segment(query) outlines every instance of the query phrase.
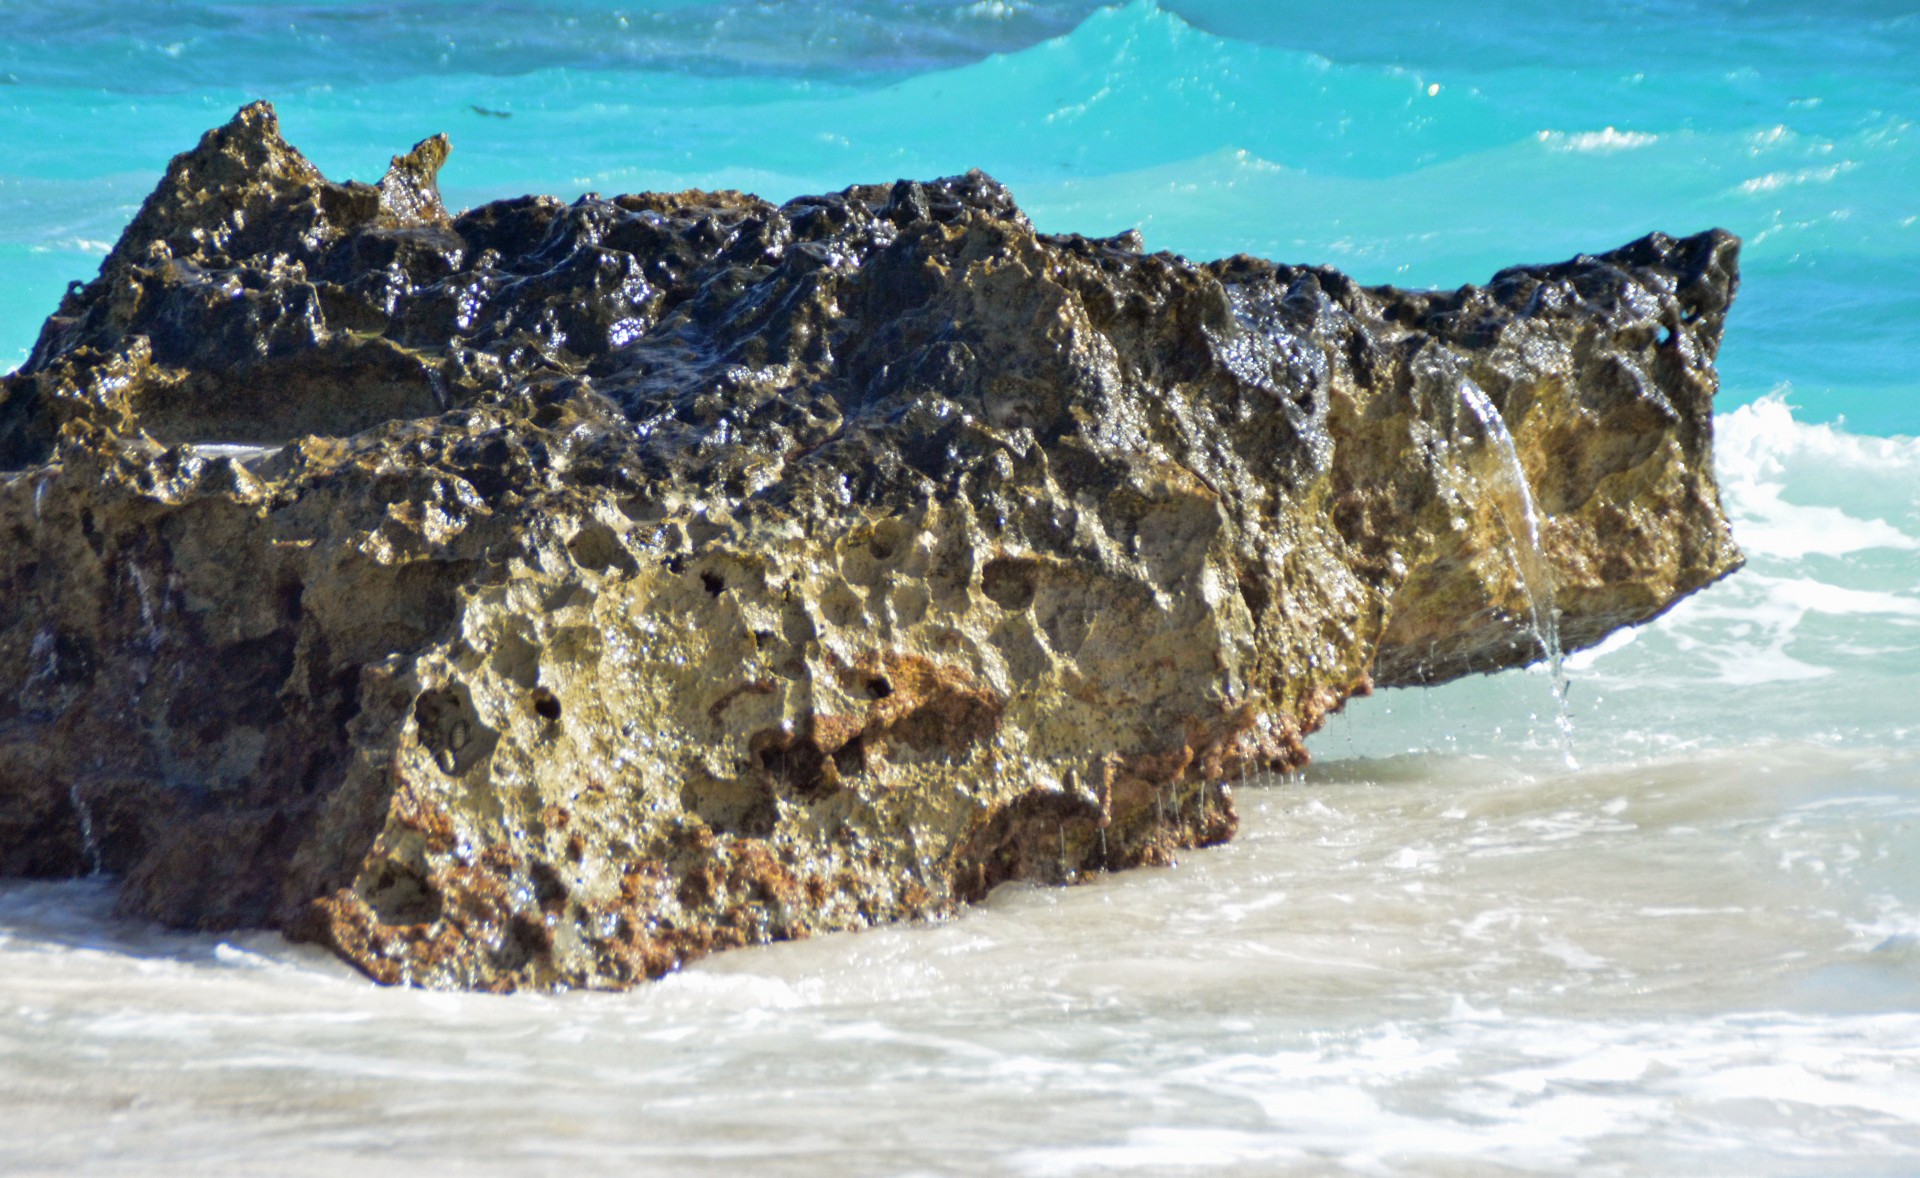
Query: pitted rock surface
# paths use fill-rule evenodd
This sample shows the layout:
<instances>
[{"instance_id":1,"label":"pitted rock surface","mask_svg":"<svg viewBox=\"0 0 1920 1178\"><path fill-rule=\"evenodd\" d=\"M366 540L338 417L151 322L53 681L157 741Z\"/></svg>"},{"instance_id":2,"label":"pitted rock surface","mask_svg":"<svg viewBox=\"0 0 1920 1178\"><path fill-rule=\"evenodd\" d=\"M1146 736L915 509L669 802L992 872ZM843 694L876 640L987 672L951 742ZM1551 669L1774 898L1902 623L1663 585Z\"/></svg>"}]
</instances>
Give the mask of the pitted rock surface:
<instances>
[{"instance_id":1,"label":"pitted rock surface","mask_svg":"<svg viewBox=\"0 0 1920 1178\"><path fill-rule=\"evenodd\" d=\"M93 281L68 293L0 404L0 873L45 876L115 873L124 911L186 928L273 927L328 946L379 981L490 989L627 986L715 949L949 912L1006 880L1068 881L1230 838L1235 780L1304 763L1303 739L1350 695L1537 660L1502 432L1525 470L1569 650L1648 618L1739 565L1710 475L1712 365L1736 282L1737 240L1719 230L1501 274L1450 294L1363 287L1329 269L1143 253L1138 239L1042 235L986 175L872 186L775 205L733 192L513 199L450 215L434 187L446 139L423 141L376 186L331 183L280 138L271 107L255 104L176 160ZM1468 409L1470 388L1498 410L1497 428Z\"/></svg>"}]
</instances>

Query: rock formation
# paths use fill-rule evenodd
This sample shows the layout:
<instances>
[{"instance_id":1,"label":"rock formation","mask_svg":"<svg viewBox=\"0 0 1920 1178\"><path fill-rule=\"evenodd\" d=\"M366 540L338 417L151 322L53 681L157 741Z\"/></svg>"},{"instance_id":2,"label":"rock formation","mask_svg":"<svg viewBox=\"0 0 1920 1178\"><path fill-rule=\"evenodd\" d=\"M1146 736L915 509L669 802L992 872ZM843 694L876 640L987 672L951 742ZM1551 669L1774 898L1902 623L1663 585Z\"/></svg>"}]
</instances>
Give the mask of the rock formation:
<instances>
[{"instance_id":1,"label":"rock formation","mask_svg":"<svg viewBox=\"0 0 1920 1178\"><path fill-rule=\"evenodd\" d=\"M1445 293L1362 287L1330 269L1143 253L1138 239L1042 235L986 175L863 187L777 205L734 192L513 199L450 215L434 187L445 138L414 147L377 186L331 183L280 138L272 109L259 103L176 159L91 283L70 290L0 403L0 875L116 874L124 912L187 928L272 927L327 946L379 981L492 989L627 986L710 950L951 911L1007 879L1064 882L1230 838L1234 780L1303 763L1302 738L1351 695L1537 659L1506 441L1527 476L1568 648L1648 618L1739 564L1710 477L1712 362L1736 279L1737 240L1722 231L1635 244Z\"/></svg>"}]
</instances>

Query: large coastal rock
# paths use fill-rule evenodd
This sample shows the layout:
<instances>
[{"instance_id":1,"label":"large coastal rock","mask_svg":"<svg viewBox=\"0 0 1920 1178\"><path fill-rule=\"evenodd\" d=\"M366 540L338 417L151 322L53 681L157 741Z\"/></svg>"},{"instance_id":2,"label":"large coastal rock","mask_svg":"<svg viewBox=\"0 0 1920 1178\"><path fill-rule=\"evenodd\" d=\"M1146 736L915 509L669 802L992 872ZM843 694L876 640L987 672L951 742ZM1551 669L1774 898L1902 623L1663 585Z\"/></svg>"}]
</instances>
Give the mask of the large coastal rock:
<instances>
[{"instance_id":1,"label":"large coastal rock","mask_svg":"<svg viewBox=\"0 0 1920 1178\"><path fill-rule=\"evenodd\" d=\"M1739 564L1709 475L1713 359L1736 280L1736 238L1664 236L1442 294L1362 287L1330 269L1142 253L1138 239L1041 235L985 175L868 187L776 205L733 192L510 200L451 215L434 188L446 140L420 143L376 186L331 183L281 139L270 107L253 105L176 160L92 282L69 292L0 402L0 874L116 874L124 911L182 927L268 926L326 945L379 981L482 988L627 986L713 949L948 912L1007 879L1064 882L1231 837L1235 779L1304 762L1302 739L1348 696L1541 658L1529 614L1550 585L1569 649L1648 618Z\"/></svg>"}]
</instances>

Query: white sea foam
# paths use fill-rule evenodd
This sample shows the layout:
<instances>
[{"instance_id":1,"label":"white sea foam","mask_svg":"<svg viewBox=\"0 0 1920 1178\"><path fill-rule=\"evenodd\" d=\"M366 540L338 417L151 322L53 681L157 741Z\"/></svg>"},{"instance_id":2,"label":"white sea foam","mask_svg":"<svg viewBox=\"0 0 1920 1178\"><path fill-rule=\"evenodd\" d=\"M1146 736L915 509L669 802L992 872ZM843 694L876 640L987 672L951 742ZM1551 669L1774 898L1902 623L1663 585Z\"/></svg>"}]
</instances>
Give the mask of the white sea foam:
<instances>
[{"instance_id":1,"label":"white sea foam","mask_svg":"<svg viewBox=\"0 0 1920 1178\"><path fill-rule=\"evenodd\" d=\"M1565 660L1565 669L1571 673L1583 673L1593 667L1602 659L1626 648L1639 638L1644 631L1638 628L1624 628L1609 635L1597 645L1567 656Z\"/></svg>"},{"instance_id":2,"label":"white sea foam","mask_svg":"<svg viewBox=\"0 0 1920 1178\"><path fill-rule=\"evenodd\" d=\"M1004 20L1029 9L1032 5L1022 0L980 0L964 9L970 15L989 19Z\"/></svg>"},{"instance_id":3,"label":"white sea foam","mask_svg":"<svg viewBox=\"0 0 1920 1178\"><path fill-rule=\"evenodd\" d=\"M1763 581L1774 598L1806 611L1837 615L1853 615L1868 614L1913 617L1920 616L1920 598L1889 593L1850 589L1806 578Z\"/></svg>"},{"instance_id":4,"label":"white sea foam","mask_svg":"<svg viewBox=\"0 0 1920 1178\"><path fill-rule=\"evenodd\" d=\"M1711 677L1728 685L1750 685L1822 678L1837 672L1832 650L1800 652L1797 648L1804 622L1811 613L1835 617L1920 618L1920 596L1848 588L1808 577L1780 577L1749 569L1719 591L1684 603L1656 625L1676 643L1680 651L1716 670Z\"/></svg>"},{"instance_id":5,"label":"white sea foam","mask_svg":"<svg viewBox=\"0 0 1920 1178\"><path fill-rule=\"evenodd\" d=\"M1757 194L1771 192L1788 187L1816 183L1828 183L1857 166L1850 161L1841 161L1834 164L1817 167L1772 172L1748 179L1739 185L1740 192L1750 194Z\"/></svg>"},{"instance_id":6,"label":"white sea foam","mask_svg":"<svg viewBox=\"0 0 1920 1178\"><path fill-rule=\"evenodd\" d=\"M1858 435L1834 424L1798 421L1789 400L1792 389L1783 385L1768 394L1716 418L1716 456L1721 475L1738 477L1754 466L1775 475L1791 457L1817 458L1845 466L1895 473L1899 471L1920 472L1920 438ZM1915 495L1920 497L1920 488L1908 488Z\"/></svg>"},{"instance_id":7,"label":"white sea foam","mask_svg":"<svg viewBox=\"0 0 1920 1178\"><path fill-rule=\"evenodd\" d=\"M1912 954L1875 948L1919 927L1897 857L1902 822L1920 817L1909 790L1836 788L1782 806L1775 794L1823 766L1842 781L1911 776L1914 753L1774 746L1540 776L1530 766L1462 756L1338 767L1300 782L1241 790L1242 841L1169 870L1129 873L1073 889L1008 888L959 920L721 955L633 995L494 998L379 990L312 954L271 940L168 936L112 920L109 890L94 884L0 888L0 1010L6 1011L0 1121L14 1167L163 1175L203 1173L296 1140L277 1172L402 1174L435 1157L473 1174L613 1173L637 1163L672 1173L807 1172L812 1161L851 1172L1071 1175L1120 1172L1393 1173L1504 1166L1531 1172L1663 1170L1686 1158L1761 1172L1782 1148L1818 1168L1916 1151L1920 1017L1909 1013ZM1823 1009L1826 978L1846 978L1849 1009ZM1863 976L1874 978L1884 1009L1860 1008ZM80 1068L90 1081L42 1083Z\"/></svg>"},{"instance_id":8,"label":"white sea foam","mask_svg":"<svg viewBox=\"0 0 1920 1178\"><path fill-rule=\"evenodd\" d=\"M1862 437L1826 424L1808 424L1795 420L1782 390L1716 419L1716 458L1723 496L1742 546L1751 554L1795 558L1811 555L1841 555L1875 548L1920 549L1920 539L1887 519L1865 517L1840 507L1803 501L1811 495L1831 496L1863 483L1879 485L1880 495L1847 496L1849 503L1877 501L1912 520L1920 511L1920 439Z\"/></svg>"},{"instance_id":9,"label":"white sea foam","mask_svg":"<svg viewBox=\"0 0 1920 1178\"><path fill-rule=\"evenodd\" d=\"M1716 419L1718 476L1736 539L1753 563L1725 583L1682 603L1654 625L1681 660L1661 663L1664 674L1678 673L1733 687L1802 683L1842 674L1863 686L1907 661L1920 611L1920 569L1909 554L1920 550L1920 440L1855 436L1833 425L1797 422L1784 396L1776 393ZM1842 645L1832 638L1839 619L1846 619L1852 637Z\"/></svg>"},{"instance_id":10,"label":"white sea foam","mask_svg":"<svg viewBox=\"0 0 1920 1178\"><path fill-rule=\"evenodd\" d=\"M1660 137L1654 133L1618 130L1611 125L1600 130L1572 133L1549 130L1538 131L1536 140L1553 150L1575 152L1609 153L1646 147L1656 143Z\"/></svg>"},{"instance_id":11,"label":"white sea foam","mask_svg":"<svg viewBox=\"0 0 1920 1178\"><path fill-rule=\"evenodd\" d=\"M73 252L103 256L111 251L113 243L107 240L76 236L65 236L37 243L29 247L33 253L60 252Z\"/></svg>"}]
</instances>

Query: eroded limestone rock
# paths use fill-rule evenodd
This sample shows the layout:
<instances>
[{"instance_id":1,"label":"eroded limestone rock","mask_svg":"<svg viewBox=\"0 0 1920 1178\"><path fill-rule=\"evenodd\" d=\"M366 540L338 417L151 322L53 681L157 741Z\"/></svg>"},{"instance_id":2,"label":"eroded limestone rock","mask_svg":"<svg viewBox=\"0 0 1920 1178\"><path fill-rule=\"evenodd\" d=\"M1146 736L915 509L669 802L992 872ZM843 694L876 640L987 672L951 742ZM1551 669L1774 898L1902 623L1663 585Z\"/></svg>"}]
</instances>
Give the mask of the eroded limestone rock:
<instances>
[{"instance_id":1,"label":"eroded limestone rock","mask_svg":"<svg viewBox=\"0 0 1920 1178\"><path fill-rule=\"evenodd\" d=\"M629 985L712 949L947 912L1009 878L1062 882L1230 838L1234 779L1303 762L1302 738L1349 695L1537 659L1489 429L1462 405L1468 381L1498 409L1535 490L1569 649L1651 616L1738 565L1709 474L1713 358L1736 279L1732 236L1661 237L1444 294L1361 287L1332 270L1141 253L1139 240L1042 236L985 175L854 189L777 206L734 192L511 200L450 216L433 187L446 140L422 142L377 186L330 183L284 141L262 103L176 159L93 282L68 294L0 401L0 873L118 873L125 911L186 927L272 926L327 945L379 981L487 988Z\"/></svg>"}]
</instances>

